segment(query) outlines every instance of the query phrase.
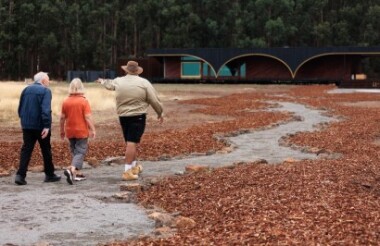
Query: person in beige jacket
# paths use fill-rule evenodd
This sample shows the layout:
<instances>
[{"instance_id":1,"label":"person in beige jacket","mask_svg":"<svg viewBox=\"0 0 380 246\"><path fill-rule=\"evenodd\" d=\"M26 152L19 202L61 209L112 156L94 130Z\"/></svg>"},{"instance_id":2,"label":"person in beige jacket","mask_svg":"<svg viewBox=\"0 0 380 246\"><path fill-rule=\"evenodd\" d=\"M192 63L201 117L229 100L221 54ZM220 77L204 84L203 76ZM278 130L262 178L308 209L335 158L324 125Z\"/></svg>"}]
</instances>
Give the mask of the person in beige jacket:
<instances>
[{"instance_id":1,"label":"person in beige jacket","mask_svg":"<svg viewBox=\"0 0 380 246\"><path fill-rule=\"evenodd\" d=\"M124 138L126 143L125 160L126 160L125 167L122 177L123 180L134 180L138 179L138 174L142 172L142 168L141 164L137 164L137 145L140 141L145 129L147 112L149 105L153 108L157 114L159 122L163 123L163 107L158 96L156 91L150 82L146 79L139 76L143 71L143 68L139 66L137 62L133 61L129 61L126 65L121 67L127 74L122 77L118 77L113 80L98 79L98 82L102 84L106 89L115 91L116 95L116 106L120 124L122 129Z\"/></svg>"}]
</instances>

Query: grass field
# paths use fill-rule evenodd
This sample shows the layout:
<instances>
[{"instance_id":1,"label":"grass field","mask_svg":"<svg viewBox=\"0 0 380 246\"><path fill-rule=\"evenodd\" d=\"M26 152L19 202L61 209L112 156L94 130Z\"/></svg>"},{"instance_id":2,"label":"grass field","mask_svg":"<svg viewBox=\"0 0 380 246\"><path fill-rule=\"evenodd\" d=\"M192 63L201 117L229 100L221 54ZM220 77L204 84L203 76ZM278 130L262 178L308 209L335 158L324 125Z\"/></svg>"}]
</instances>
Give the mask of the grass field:
<instances>
[{"instance_id":1,"label":"grass field","mask_svg":"<svg viewBox=\"0 0 380 246\"><path fill-rule=\"evenodd\" d=\"M229 94L232 90L237 93L253 91L259 88L263 91L262 86L252 85L225 85L203 84L153 84L159 95L160 99L163 101L182 100L191 99L195 97L199 98L206 97L216 97ZM28 85L24 82L0 82L0 122L3 124L10 123L12 124L18 121L17 109L19 104L19 100L22 90ZM115 101L113 92L105 89L100 85L96 83L85 83L85 96L89 101L93 112L112 110L115 110ZM51 81L50 88L52 91L52 109L53 121L57 122L60 113L62 102L68 94L68 88L69 84L65 82L61 82ZM268 85L266 90L271 91L271 90L276 91L279 86L272 86ZM95 117L99 117L102 115L95 115Z\"/></svg>"},{"instance_id":2,"label":"grass field","mask_svg":"<svg viewBox=\"0 0 380 246\"><path fill-rule=\"evenodd\" d=\"M23 82L2 82L0 85L0 122L5 123L12 123L18 120L18 116L17 111L20 97L22 90L28 85ZM89 101L93 111L100 111L115 108L114 96L112 91L108 91L98 84L92 83L90 84L85 84L85 96ZM50 88L52 91L52 112L54 120L55 120L59 117L62 103L68 94L68 83L60 82L51 82Z\"/></svg>"}]
</instances>

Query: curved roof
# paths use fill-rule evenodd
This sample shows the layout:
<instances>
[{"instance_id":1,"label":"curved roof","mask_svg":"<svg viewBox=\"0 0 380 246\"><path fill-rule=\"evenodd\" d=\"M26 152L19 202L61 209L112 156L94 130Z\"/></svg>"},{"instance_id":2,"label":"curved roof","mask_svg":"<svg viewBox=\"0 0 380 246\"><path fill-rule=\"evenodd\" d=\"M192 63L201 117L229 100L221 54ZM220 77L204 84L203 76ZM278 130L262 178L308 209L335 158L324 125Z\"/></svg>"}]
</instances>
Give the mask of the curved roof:
<instances>
[{"instance_id":1,"label":"curved roof","mask_svg":"<svg viewBox=\"0 0 380 246\"><path fill-rule=\"evenodd\" d=\"M329 55L363 55L367 56L372 55L380 55L380 46L361 47L359 46L344 46L340 47L302 47L252 48L202 48L180 49L173 48L167 49L151 49L147 51L147 55L153 57L176 56L194 56L199 58L210 64L215 71L219 71L223 65L230 61L240 57L254 55L271 57L280 61L292 71L290 72L294 75L299 68L301 66L308 61L317 57Z\"/></svg>"}]
</instances>

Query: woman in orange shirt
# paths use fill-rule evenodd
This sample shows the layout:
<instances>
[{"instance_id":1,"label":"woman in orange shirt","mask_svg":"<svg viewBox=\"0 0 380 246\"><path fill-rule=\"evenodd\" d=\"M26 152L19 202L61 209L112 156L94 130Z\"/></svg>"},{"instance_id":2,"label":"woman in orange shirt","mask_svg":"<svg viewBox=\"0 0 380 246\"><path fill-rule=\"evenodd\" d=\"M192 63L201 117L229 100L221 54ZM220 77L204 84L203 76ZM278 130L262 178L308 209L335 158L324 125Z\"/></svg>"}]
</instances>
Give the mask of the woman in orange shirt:
<instances>
[{"instance_id":1,"label":"woman in orange shirt","mask_svg":"<svg viewBox=\"0 0 380 246\"><path fill-rule=\"evenodd\" d=\"M76 78L71 81L69 88L69 96L64 101L62 105L60 123L61 139L68 138L70 145L70 149L72 156L71 166L64 171L68 183L72 185L74 180L76 180L77 171L82 169L84 159L88 149L88 137L95 137L95 127L92 120L90 104L84 95L84 87L82 81L78 78Z\"/></svg>"}]
</instances>

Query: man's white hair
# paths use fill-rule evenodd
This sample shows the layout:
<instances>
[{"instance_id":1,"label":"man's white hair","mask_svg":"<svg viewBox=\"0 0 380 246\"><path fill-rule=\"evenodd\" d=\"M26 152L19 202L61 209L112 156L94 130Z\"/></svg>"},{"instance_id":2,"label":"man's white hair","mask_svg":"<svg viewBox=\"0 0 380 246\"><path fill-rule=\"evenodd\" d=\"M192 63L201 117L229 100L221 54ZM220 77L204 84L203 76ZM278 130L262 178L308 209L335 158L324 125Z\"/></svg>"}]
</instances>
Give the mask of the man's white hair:
<instances>
[{"instance_id":1,"label":"man's white hair","mask_svg":"<svg viewBox=\"0 0 380 246\"><path fill-rule=\"evenodd\" d=\"M42 80L48 77L48 74L45 72L40 72L34 75L34 81L36 81L40 83L42 83Z\"/></svg>"}]
</instances>

